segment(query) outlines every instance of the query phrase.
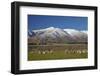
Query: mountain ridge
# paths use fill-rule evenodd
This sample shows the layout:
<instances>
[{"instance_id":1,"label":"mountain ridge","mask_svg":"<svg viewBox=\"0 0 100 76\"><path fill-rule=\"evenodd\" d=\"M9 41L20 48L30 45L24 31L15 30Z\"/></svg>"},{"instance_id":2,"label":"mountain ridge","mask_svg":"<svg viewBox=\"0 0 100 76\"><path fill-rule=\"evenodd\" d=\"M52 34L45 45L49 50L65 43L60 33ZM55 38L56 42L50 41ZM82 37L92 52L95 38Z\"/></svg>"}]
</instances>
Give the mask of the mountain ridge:
<instances>
[{"instance_id":1,"label":"mountain ridge","mask_svg":"<svg viewBox=\"0 0 100 76\"><path fill-rule=\"evenodd\" d=\"M53 43L66 43L77 42L75 43L80 42L87 42L87 31L83 30L85 31L81 30L81 31L74 29L63 29L52 27L50 27L48 28L36 30L31 30L33 31L28 33L28 37L29 43L35 43L33 42L42 44Z\"/></svg>"}]
</instances>

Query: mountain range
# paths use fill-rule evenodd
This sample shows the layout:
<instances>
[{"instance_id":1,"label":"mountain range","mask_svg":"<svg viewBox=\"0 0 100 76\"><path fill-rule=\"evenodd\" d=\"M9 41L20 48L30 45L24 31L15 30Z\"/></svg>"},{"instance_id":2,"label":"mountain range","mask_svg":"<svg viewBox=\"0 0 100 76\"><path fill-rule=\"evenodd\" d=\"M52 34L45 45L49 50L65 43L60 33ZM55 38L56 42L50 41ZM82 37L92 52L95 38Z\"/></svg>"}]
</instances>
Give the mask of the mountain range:
<instances>
[{"instance_id":1,"label":"mountain range","mask_svg":"<svg viewBox=\"0 0 100 76\"><path fill-rule=\"evenodd\" d=\"M88 35L87 31L82 30L84 31L82 31L74 29L64 29L52 27L47 28L43 29L35 30L30 31L32 32L28 31L28 43L39 44L49 44L52 43L50 44L55 43L82 43L87 42L87 39Z\"/></svg>"}]
</instances>

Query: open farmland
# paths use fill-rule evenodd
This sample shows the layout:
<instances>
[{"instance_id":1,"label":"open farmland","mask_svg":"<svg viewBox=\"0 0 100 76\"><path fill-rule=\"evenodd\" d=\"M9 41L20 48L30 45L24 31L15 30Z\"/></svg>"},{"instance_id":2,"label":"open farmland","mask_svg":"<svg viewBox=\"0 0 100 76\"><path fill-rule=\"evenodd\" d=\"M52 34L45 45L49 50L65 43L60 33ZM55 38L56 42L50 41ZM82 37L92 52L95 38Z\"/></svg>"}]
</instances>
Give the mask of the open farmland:
<instances>
[{"instance_id":1,"label":"open farmland","mask_svg":"<svg viewBox=\"0 0 100 76\"><path fill-rule=\"evenodd\" d=\"M88 58L88 51L87 44L62 44L56 45L58 44L53 44L51 45L28 45L28 61L39 60L48 60L63 59L79 59Z\"/></svg>"}]
</instances>

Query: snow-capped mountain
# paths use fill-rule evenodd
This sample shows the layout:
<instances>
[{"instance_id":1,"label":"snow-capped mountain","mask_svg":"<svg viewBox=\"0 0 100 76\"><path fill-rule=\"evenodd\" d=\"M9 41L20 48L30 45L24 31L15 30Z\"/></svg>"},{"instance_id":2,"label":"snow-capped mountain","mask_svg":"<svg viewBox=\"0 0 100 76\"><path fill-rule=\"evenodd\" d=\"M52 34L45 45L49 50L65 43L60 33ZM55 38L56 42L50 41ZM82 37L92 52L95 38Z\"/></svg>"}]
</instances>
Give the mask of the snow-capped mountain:
<instances>
[{"instance_id":1,"label":"snow-capped mountain","mask_svg":"<svg viewBox=\"0 0 100 76\"><path fill-rule=\"evenodd\" d=\"M35 32L37 36L38 35L40 37L50 37L55 38L60 37L69 36L69 34L62 29L51 27L48 28L39 30L33 30L34 34Z\"/></svg>"},{"instance_id":2,"label":"snow-capped mountain","mask_svg":"<svg viewBox=\"0 0 100 76\"><path fill-rule=\"evenodd\" d=\"M65 29L63 30L70 34L70 37L71 35L73 39L77 41L81 41L79 42L83 41L86 41L87 39L87 32L85 31L80 31L73 29Z\"/></svg>"},{"instance_id":3,"label":"snow-capped mountain","mask_svg":"<svg viewBox=\"0 0 100 76\"><path fill-rule=\"evenodd\" d=\"M63 29L51 27L49 27L49 28L37 30L32 30L32 32L28 32L29 34L28 35L29 39L32 39L30 40L34 42L36 38L37 39L41 42L39 43L47 43L45 42L49 43L53 43L53 42L57 43L61 43L74 42L87 42L87 31L81 31L73 29Z\"/></svg>"}]
</instances>

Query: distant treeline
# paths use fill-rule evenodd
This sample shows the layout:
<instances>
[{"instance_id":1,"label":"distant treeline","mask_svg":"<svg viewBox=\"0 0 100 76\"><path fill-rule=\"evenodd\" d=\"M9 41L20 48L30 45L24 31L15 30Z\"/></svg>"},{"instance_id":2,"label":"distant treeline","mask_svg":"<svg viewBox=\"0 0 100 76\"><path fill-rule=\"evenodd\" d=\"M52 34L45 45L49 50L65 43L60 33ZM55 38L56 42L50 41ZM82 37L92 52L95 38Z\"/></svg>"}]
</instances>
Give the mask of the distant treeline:
<instances>
[{"instance_id":1,"label":"distant treeline","mask_svg":"<svg viewBox=\"0 0 100 76\"><path fill-rule=\"evenodd\" d=\"M66 44L88 44L88 42L69 42Z\"/></svg>"},{"instance_id":2,"label":"distant treeline","mask_svg":"<svg viewBox=\"0 0 100 76\"><path fill-rule=\"evenodd\" d=\"M67 42L67 43L58 43L58 44L88 44L88 42ZM52 45L52 44L55 44L55 43L48 43L48 44L35 44L35 43L28 43L28 45ZM56 43L57 44L57 43Z\"/></svg>"}]
</instances>

